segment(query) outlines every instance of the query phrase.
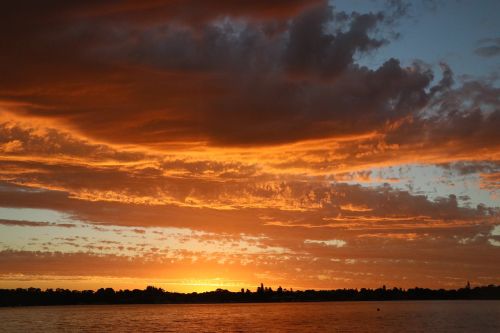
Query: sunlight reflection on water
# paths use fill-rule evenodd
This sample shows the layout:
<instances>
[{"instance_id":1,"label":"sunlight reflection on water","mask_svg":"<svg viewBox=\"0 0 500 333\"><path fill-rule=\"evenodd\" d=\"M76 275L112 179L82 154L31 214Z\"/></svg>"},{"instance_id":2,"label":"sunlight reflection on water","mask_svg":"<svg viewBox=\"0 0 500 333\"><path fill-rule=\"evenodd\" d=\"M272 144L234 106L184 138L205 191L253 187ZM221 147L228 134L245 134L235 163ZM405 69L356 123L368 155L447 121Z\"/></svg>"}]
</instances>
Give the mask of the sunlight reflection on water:
<instances>
[{"instance_id":1,"label":"sunlight reflection on water","mask_svg":"<svg viewBox=\"0 0 500 333\"><path fill-rule=\"evenodd\" d=\"M500 301L409 301L405 302L335 302L313 303L238 304L159 305L124 305L0 308L0 332L135 332L139 331L152 332L404 332L500 332Z\"/></svg>"}]
</instances>

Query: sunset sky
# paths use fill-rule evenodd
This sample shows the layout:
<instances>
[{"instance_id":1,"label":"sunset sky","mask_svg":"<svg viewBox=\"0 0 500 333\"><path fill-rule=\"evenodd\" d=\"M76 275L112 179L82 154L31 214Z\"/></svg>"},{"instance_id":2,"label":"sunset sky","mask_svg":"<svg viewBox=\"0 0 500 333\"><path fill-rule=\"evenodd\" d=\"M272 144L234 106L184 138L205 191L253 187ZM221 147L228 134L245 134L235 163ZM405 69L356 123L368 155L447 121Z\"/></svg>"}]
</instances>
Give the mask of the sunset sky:
<instances>
[{"instance_id":1,"label":"sunset sky","mask_svg":"<svg viewBox=\"0 0 500 333\"><path fill-rule=\"evenodd\" d=\"M266 0L20 1L3 2L0 12L0 288L30 287L83 289L160 287L173 291L254 288L259 284L298 289L360 288L381 286L450 288L500 283L500 8L500 0L413 1L383 0Z\"/></svg>"}]
</instances>

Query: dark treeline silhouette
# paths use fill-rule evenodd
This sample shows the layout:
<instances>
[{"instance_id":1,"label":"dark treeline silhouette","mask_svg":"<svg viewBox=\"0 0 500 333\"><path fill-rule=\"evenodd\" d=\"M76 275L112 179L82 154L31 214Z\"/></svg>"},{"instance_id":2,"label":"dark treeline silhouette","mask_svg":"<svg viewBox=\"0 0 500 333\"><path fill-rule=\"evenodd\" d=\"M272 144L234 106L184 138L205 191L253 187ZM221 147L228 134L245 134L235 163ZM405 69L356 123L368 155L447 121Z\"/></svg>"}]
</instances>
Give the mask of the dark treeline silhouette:
<instances>
[{"instance_id":1,"label":"dark treeline silhouette","mask_svg":"<svg viewBox=\"0 0 500 333\"><path fill-rule=\"evenodd\" d=\"M232 292L222 289L218 289L214 291L199 293L187 293L167 292L160 288L149 286L143 290L122 290L116 291L111 288L102 288L96 291L90 290L83 291L63 289L48 289L44 291L37 288L19 289L0 289L0 306L62 305L109 304L161 304L194 303L269 302L303 302L326 301L358 301L421 300L448 300L471 299L483 300L500 299L500 286L492 285L472 288L468 285L464 288L454 290L417 288L408 289L394 288L362 289L310 290L305 291L279 288L274 290L261 284L255 293L243 288L240 292Z\"/></svg>"}]
</instances>

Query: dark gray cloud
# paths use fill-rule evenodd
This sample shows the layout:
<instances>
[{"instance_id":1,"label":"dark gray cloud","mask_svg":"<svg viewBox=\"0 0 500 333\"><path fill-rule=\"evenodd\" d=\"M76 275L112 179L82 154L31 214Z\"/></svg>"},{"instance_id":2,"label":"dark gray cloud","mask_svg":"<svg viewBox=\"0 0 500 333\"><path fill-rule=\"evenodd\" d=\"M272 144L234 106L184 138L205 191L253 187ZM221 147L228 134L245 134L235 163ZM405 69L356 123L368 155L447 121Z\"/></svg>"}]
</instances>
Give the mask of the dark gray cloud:
<instances>
[{"instance_id":1,"label":"dark gray cloud","mask_svg":"<svg viewBox=\"0 0 500 333\"><path fill-rule=\"evenodd\" d=\"M172 2L148 2L141 4L104 4L97 2L52 2L46 6L28 2L8 5L2 13L0 38L4 46L0 59L0 100L26 104L16 112L59 120L89 137L112 142L161 145L189 141L205 141L215 145L263 145L298 141L303 139L335 137L385 130L384 125L414 119L407 138L402 138L403 142L415 142L418 126L439 143L445 134L463 141L469 127L476 126L473 137L480 146L488 138L487 144L497 144L496 109L481 106L495 102L495 89L479 81L469 82L455 89L452 69L442 63L443 78L433 86L435 73L419 62L405 68L395 59L389 59L377 69L361 67L355 60L357 56L376 51L389 41L379 28L393 24L393 17L407 15L409 3L390 0L393 10L386 13L349 13L336 10L323 1L282 1L246 3L237 6L222 0L206 2L181 0ZM203 14L204 19L192 20L189 13ZM431 116L422 113L427 107L436 111ZM451 108L462 109L464 104L469 108L457 114ZM498 43L496 38L487 43Z\"/></svg>"},{"instance_id":2,"label":"dark gray cloud","mask_svg":"<svg viewBox=\"0 0 500 333\"><path fill-rule=\"evenodd\" d=\"M16 19L4 22L6 30L11 24L21 30L15 39L6 35L8 51L2 55L2 64L17 64L21 66L3 66L5 76L0 80L1 98L33 104L23 109L26 114L62 119L89 136L110 141L137 143L157 143L190 140L206 140L214 144L271 144L319 137L338 136L377 129L380 125L414 113L426 103L433 74L424 68L402 68L397 60L391 59L379 68L372 70L356 65L355 55L374 51L388 42L378 31L379 25L388 23L382 13L354 13L339 12L323 3L313 7L307 6L271 30L269 21L227 19L205 22L195 27L169 18L172 12L166 11L164 23L142 24L126 15L117 22L112 10L95 9L89 4L70 22L62 15L64 7L43 7L44 20L29 10L11 9L11 14L30 15L35 26L21 27ZM17 43L18 39L28 39L30 43ZM93 9L99 14L90 15ZM21 72L12 68L24 68Z\"/></svg>"},{"instance_id":3,"label":"dark gray cloud","mask_svg":"<svg viewBox=\"0 0 500 333\"><path fill-rule=\"evenodd\" d=\"M449 146L450 152L465 154L477 154L479 148L494 151L500 144L500 136L498 130L500 123L500 89L491 83L478 81L467 81L462 86L452 89L446 89L440 95L433 98L426 112L414 117L411 122L407 122L397 129L388 133L387 137L388 143L396 143L405 145L418 143L431 149L432 146Z\"/></svg>"},{"instance_id":4,"label":"dark gray cloud","mask_svg":"<svg viewBox=\"0 0 500 333\"><path fill-rule=\"evenodd\" d=\"M76 225L68 223L64 223L44 222L33 221L19 220L14 220L0 219L0 225L11 226L35 227L56 227L71 228L76 226Z\"/></svg>"},{"instance_id":5,"label":"dark gray cloud","mask_svg":"<svg viewBox=\"0 0 500 333\"><path fill-rule=\"evenodd\" d=\"M486 46L482 46L475 49L475 53L480 56L485 57L492 57L500 55L500 38L492 38L488 39L484 39L479 42L484 45Z\"/></svg>"},{"instance_id":6,"label":"dark gray cloud","mask_svg":"<svg viewBox=\"0 0 500 333\"><path fill-rule=\"evenodd\" d=\"M367 52L379 48L384 44L384 40L372 38L368 35L384 17L381 13L375 14L362 14L354 13L349 16L345 13L335 13L326 7L317 7L302 14L293 21L289 29L289 37L285 54L285 64L293 74L300 74L312 72L321 77L330 77L338 74L353 64L353 57L356 52ZM344 20L349 22L347 31L340 31L328 32L327 23L337 22Z\"/></svg>"}]
</instances>

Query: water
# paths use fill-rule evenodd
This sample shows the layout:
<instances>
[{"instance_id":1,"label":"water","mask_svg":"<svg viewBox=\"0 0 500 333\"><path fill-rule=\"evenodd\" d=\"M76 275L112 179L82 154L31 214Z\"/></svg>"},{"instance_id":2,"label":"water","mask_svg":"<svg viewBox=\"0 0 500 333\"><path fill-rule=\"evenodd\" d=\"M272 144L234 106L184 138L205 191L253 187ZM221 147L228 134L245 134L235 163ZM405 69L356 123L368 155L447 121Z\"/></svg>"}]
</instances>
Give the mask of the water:
<instances>
[{"instance_id":1,"label":"water","mask_svg":"<svg viewBox=\"0 0 500 333\"><path fill-rule=\"evenodd\" d=\"M139 331L154 332L349 332L500 332L500 301L409 301L405 302L335 302L313 303L233 304L171 305L124 305L0 308L0 332L135 332Z\"/></svg>"}]
</instances>

